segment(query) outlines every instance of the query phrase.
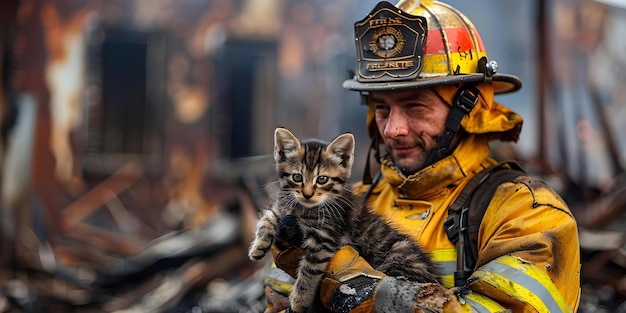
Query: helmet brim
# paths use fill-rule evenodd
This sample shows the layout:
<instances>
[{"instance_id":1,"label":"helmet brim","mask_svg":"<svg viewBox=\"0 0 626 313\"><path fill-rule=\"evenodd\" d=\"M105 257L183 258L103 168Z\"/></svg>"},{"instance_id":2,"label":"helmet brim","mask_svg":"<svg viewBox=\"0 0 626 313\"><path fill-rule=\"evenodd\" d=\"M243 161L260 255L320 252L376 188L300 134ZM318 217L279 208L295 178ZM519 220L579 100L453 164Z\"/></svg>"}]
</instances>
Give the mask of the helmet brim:
<instances>
[{"instance_id":1,"label":"helmet brim","mask_svg":"<svg viewBox=\"0 0 626 313\"><path fill-rule=\"evenodd\" d=\"M355 79L348 79L343 82L343 88L354 91L378 91L408 89L432 87L442 85L469 83L481 83L486 81L484 74L467 74L442 77L422 78L406 81L384 82L371 82L367 83L361 82ZM491 78L494 88L494 94L502 94L514 92L518 90L522 87L522 83L520 79L513 75L496 73Z\"/></svg>"}]
</instances>

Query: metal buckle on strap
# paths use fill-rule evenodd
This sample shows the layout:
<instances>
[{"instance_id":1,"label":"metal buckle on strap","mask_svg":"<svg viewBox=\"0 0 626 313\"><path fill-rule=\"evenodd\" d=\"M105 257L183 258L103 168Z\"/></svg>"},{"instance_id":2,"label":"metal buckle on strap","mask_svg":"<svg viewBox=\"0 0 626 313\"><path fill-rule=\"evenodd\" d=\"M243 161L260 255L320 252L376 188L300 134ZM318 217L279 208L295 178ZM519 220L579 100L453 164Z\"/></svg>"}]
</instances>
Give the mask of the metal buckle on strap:
<instances>
[{"instance_id":1,"label":"metal buckle on strap","mask_svg":"<svg viewBox=\"0 0 626 313\"><path fill-rule=\"evenodd\" d=\"M479 91L476 87L472 85L468 85L460 91L459 95L457 96L455 105L463 110L465 114L469 113L473 109L476 104L478 100L479 95Z\"/></svg>"},{"instance_id":2,"label":"metal buckle on strap","mask_svg":"<svg viewBox=\"0 0 626 313\"><path fill-rule=\"evenodd\" d=\"M443 224L444 225L444 229L448 237L448 238L453 244L457 242L459 238L459 231L455 221L455 215L449 215L446 219Z\"/></svg>"},{"instance_id":3,"label":"metal buckle on strap","mask_svg":"<svg viewBox=\"0 0 626 313\"><path fill-rule=\"evenodd\" d=\"M456 243L459 239L461 233L465 231L467 227L468 220L469 206L463 206L460 212L451 212L452 214L447 217L443 224L446 233L449 239L452 243Z\"/></svg>"}]
</instances>

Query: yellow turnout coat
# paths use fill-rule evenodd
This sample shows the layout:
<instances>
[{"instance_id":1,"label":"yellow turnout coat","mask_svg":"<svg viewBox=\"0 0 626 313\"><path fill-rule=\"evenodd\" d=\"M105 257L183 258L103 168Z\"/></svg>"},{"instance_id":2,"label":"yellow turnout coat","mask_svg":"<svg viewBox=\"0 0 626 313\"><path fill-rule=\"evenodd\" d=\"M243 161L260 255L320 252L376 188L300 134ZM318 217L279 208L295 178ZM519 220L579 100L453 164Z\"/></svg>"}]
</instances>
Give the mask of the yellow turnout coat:
<instances>
[{"instance_id":1,"label":"yellow turnout coat","mask_svg":"<svg viewBox=\"0 0 626 313\"><path fill-rule=\"evenodd\" d=\"M478 235L478 258L476 268L466 287L473 291L459 300L463 312L500 312L509 309L513 312L575 312L579 303L580 291L580 256L576 221L566 203L549 187L540 181L505 182L497 189L485 213ZM397 170L389 159L383 158L381 162L382 178L376 185L369 198L370 207L396 226L399 230L415 239L429 252L441 271L442 280L447 287L454 287L453 273L456 269L456 248L447 237L443 224L448 214L448 208L471 178L477 173L496 164L495 160L489 157L488 137L480 134L468 134L450 156L406 178ZM368 185L357 185L357 190L364 192Z\"/></svg>"}]
</instances>

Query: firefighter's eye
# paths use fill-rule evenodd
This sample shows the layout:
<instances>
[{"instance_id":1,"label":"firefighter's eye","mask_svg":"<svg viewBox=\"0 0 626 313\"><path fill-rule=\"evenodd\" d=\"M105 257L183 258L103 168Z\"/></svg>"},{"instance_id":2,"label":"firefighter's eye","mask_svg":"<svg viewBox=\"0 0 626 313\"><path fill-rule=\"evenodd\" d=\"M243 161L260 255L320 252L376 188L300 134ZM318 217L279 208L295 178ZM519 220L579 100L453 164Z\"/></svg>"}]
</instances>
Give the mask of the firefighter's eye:
<instances>
[{"instance_id":1,"label":"firefighter's eye","mask_svg":"<svg viewBox=\"0 0 626 313\"><path fill-rule=\"evenodd\" d=\"M319 176L317 179L317 183L321 185L326 184L328 182L329 178L328 176Z\"/></svg>"},{"instance_id":2,"label":"firefighter's eye","mask_svg":"<svg viewBox=\"0 0 626 313\"><path fill-rule=\"evenodd\" d=\"M301 174L294 174L293 173L292 178L295 182L302 182L303 178Z\"/></svg>"}]
</instances>

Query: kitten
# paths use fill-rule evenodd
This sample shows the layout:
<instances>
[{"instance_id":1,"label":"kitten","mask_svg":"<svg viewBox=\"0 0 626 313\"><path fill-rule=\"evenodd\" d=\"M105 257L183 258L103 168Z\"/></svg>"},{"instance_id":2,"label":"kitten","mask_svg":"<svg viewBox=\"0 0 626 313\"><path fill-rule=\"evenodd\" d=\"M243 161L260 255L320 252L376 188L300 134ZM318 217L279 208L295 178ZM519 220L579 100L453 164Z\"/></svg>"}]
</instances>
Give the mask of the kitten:
<instances>
[{"instance_id":1,"label":"kitten","mask_svg":"<svg viewBox=\"0 0 626 313\"><path fill-rule=\"evenodd\" d=\"M428 255L408 236L399 233L377 215L366 208L364 197L353 194L347 185L353 164L355 140L352 134L346 133L339 136L328 144L314 139L301 142L286 128L276 128L275 133L275 142L274 153L281 188L277 197L268 209L263 211L257 225L256 234L249 251L249 257L253 260L259 260L265 255L278 235L278 223L281 217L288 215L295 216L303 236L303 245L304 253L299 266L296 281L290 296L291 309L296 312L304 312L313 303L317 290L332 256L344 245L351 245L376 269L390 276L403 277L407 279L422 282L439 282L436 270Z\"/></svg>"}]
</instances>

